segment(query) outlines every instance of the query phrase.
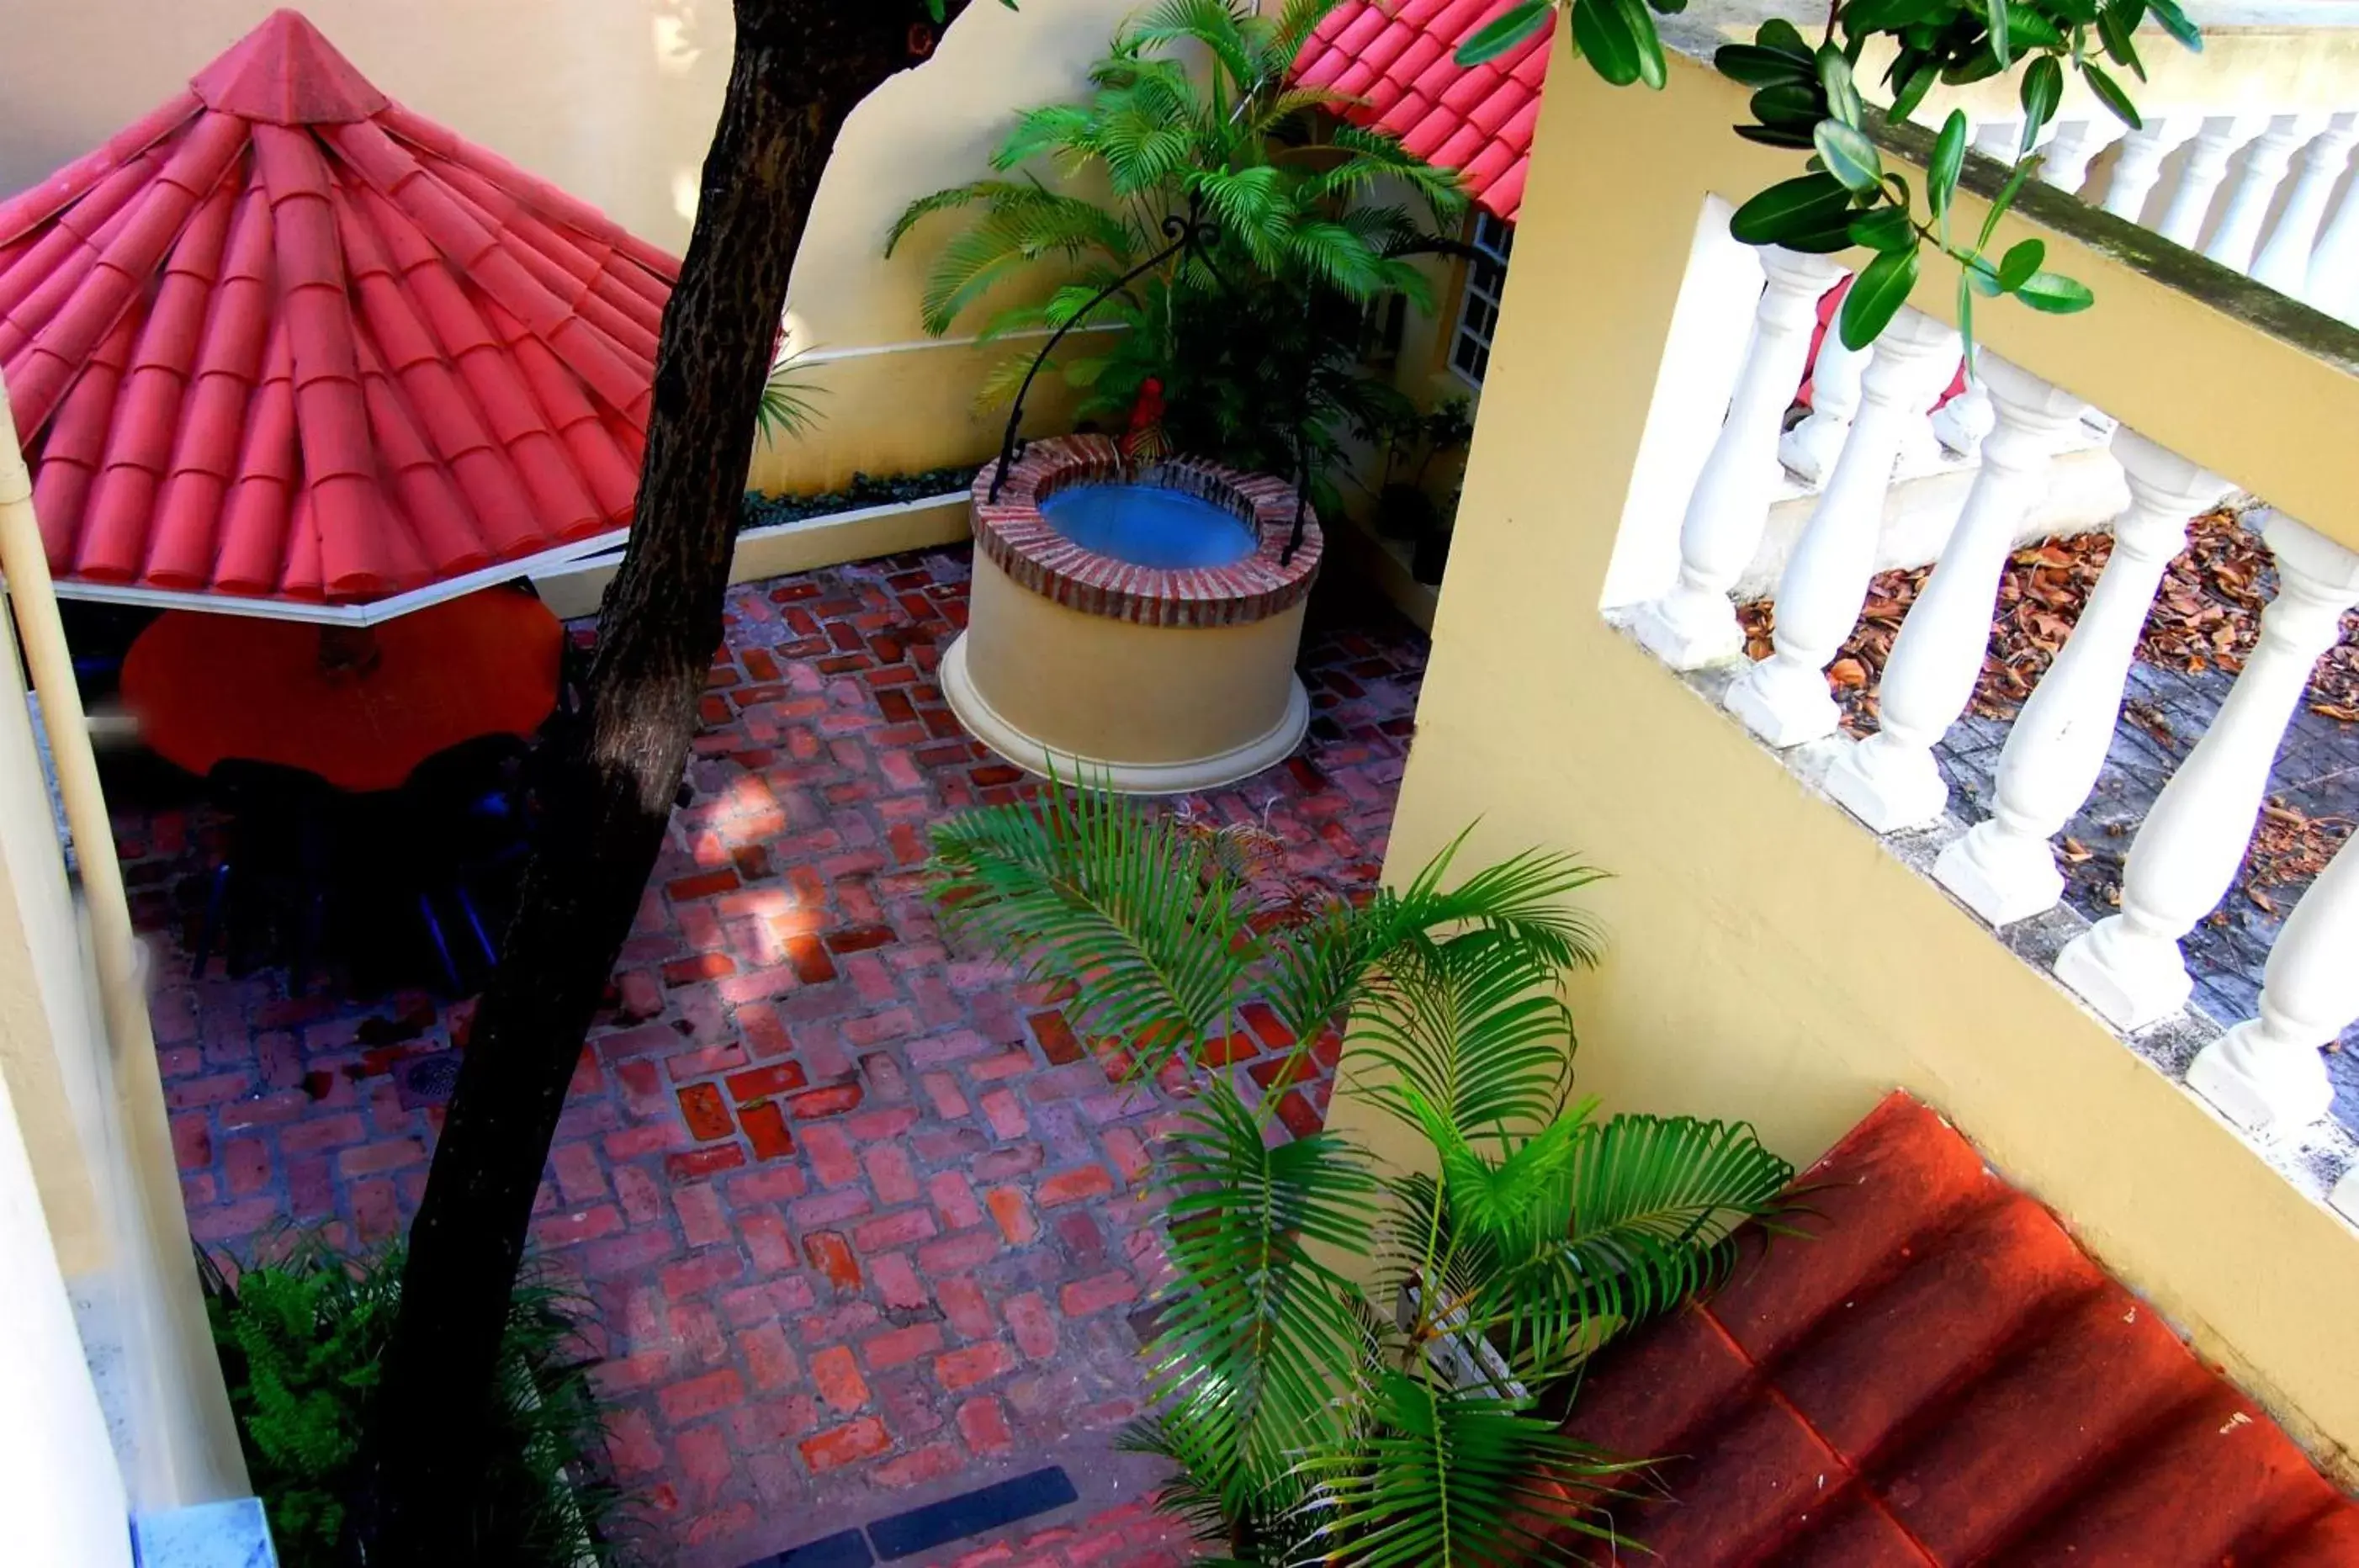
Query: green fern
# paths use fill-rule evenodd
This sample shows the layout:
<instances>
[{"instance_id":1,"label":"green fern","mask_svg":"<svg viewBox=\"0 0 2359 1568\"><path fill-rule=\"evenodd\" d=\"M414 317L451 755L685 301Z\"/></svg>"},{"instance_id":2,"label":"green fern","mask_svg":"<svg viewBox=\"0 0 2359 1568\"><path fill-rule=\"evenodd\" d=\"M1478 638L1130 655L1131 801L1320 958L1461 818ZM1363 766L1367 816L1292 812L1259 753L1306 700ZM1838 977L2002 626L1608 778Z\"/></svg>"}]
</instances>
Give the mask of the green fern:
<instances>
[{"instance_id":1,"label":"green fern","mask_svg":"<svg viewBox=\"0 0 2359 1568\"><path fill-rule=\"evenodd\" d=\"M363 1432L399 1304L404 1252L398 1246L359 1256L342 1254L317 1238L305 1236L233 1275L208 1255L199 1254L210 1320L254 1486L265 1504L279 1561L287 1568L342 1568L339 1544L358 1474ZM621 1500L603 1477L603 1424L588 1376L587 1302L529 1271L513 1293L495 1386L481 1420L489 1422L488 1473L474 1526L481 1561L513 1568L579 1568L618 1561L609 1528Z\"/></svg>"},{"instance_id":2,"label":"green fern","mask_svg":"<svg viewBox=\"0 0 2359 1568\"><path fill-rule=\"evenodd\" d=\"M1080 1027L1128 1047L1134 1071L1196 1061L1246 999L1265 999L1302 1043L1349 1023L1359 1093L1422 1143L1425 1168L1380 1173L1364 1151L1331 1133L1285 1142L1223 1074L1212 1075L1166 1142L1155 1183L1166 1202L1171 1275L1147 1351L1154 1408L1125 1442L1177 1467L1160 1502L1237 1563L1378 1568L1571 1560L1566 1539L1610 1533L1598 1510L1643 1455L1602 1455L1561 1437L1555 1420L1587 1360L1635 1324L1673 1310L1723 1278L1745 1220L1777 1222L1793 1171L1745 1126L1682 1117L1605 1116L1571 1097L1572 1024L1559 985L1567 970L1597 962L1598 931L1567 899L1600 875L1566 856L1532 851L1462 876L1462 834L1400 887L1316 904L1268 885L1267 860L1236 834L1054 782L1033 800L964 812L936 828L932 885L952 931L1069 990Z\"/></svg>"}]
</instances>

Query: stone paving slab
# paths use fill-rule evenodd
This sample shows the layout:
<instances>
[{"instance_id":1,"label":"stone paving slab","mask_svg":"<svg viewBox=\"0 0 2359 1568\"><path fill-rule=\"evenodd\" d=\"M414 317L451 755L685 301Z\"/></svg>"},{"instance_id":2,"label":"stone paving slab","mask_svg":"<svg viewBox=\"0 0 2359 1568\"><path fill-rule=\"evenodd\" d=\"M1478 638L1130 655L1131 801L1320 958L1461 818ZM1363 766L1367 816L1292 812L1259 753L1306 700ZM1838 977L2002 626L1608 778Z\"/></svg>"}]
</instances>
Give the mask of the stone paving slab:
<instances>
[{"instance_id":1,"label":"stone paving slab","mask_svg":"<svg viewBox=\"0 0 2359 1568\"><path fill-rule=\"evenodd\" d=\"M948 949L921 895L927 825L963 805L1013 799L1021 777L962 735L932 677L966 610L966 554L941 550L734 588L683 806L575 1079L537 1209L533 1242L596 1302L614 1468L645 1496L647 1561L727 1568L928 1495L995 1477L1011 1460L1082 1437L1107 1446L1140 1400L1132 1312L1158 1268L1153 1207L1138 1194L1155 1138L1188 1096L1185 1074L1118 1090L1051 997L1025 995L999 967ZM419 1198L467 1008L406 993L359 1004L286 996L283 971L190 978L185 942L197 877L218 828L200 807L120 808L116 824L141 925L158 941L153 1012L191 1225L201 1243L243 1252L289 1223L375 1242L401 1229ZM1265 822L1292 876L1341 891L1372 885L1380 867L1425 654L1423 638L1386 612L1317 605L1301 667L1316 714L1305 751L1256 779L1187 803L1213 821ZM1177 1562L1158 1524L1124 1509L971 1559L978 1564ZM1285 1040L1267 1017L1240 1018L1228 1067L1299 1133L1322 1119L1333 1051L1322 1048L1304 1082L1277 1083Z\"/></svg>"}]
</instances>

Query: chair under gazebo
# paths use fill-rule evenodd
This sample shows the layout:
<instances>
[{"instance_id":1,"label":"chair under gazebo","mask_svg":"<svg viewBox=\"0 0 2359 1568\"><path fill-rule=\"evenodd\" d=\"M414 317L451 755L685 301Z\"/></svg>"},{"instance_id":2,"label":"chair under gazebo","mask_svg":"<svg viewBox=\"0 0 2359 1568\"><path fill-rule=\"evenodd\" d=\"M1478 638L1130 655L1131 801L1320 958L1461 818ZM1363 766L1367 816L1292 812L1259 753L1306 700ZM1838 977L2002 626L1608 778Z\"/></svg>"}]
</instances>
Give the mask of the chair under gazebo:
<instances>
[{"instance_id":1,"label":"chair under gazebo","mask_svg":"<svg viewBox=\"0 0 2359 1568\"><path fill-rule=\"evenodd\" d=\"M531 571L614 547L628 531L659 326L678 264L581 201L387 99L297 12L280 10L196 75L186 92L39 185L0 203L0 371L31 472L41 551L57 596L159 611L123 659L122 694L149 747L195 775L274 768L351 795L394 794L423 763L487 736L528 737L558 701L563 629L520 584Z\"/></svg>"}]
</instances>

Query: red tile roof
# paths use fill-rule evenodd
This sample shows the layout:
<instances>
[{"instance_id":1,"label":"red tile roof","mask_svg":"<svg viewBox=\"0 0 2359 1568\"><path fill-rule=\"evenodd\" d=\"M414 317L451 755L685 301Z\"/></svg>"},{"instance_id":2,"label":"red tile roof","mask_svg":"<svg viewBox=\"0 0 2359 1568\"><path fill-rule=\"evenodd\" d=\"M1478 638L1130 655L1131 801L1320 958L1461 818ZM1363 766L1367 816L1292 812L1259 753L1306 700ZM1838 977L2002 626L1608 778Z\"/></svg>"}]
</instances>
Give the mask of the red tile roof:
<instances>
[{"instance_id":1,"label":"red tile roof","mask_svg":"<svg viewBox=\"0 0 2359 1568\"><path fill-rule=\"evenodd\" d=\"M1503 6L1503 0L1345 0L1321 21L1295 63L1298 82L1351 95L1362 102L1344 112L1350 120L1393 134L1411 151L1439 166L1460 170L1472 195L1485 209L1512 223L1519 212L1554 24L1553 16L1540 33L1507 55L1468 69L1453 59L1459 44Z\"/></svg>"},{"instance_id":2,"label":"red tile roof","mask_svg":"<svg viewBox=\"0 0 2359 1568\"><path fill-rule=\"evenodd\" d=\"M52 567L62 583L361 604L608 532L626 524L633 506L658 323L678 264L575 199L388 101L298 14L281 10L193 79L190 91L34 189L0 203L0 365L36 474L36 501Z\"/></svg>"},{"instance_id":3,"label":"red tile roof","mask_svg":"<svg viewBox=\"0 0 2359 1568\"><path fill-rule=\"evenodd\" d=\"M2325 1480L2279 1427L2195 1357L2154 1312L2082 1253L2049 1213L1989 1171L1964 1138L1925 1107L1895 1094L1803 1178L1809 1236L1752 1247L1727 1290L1602 1357L1567 1430L1620 1454L1672 1455L1659 1469L1669 1495L1617 1508L1614 1524L1667 1568L1950 1568L2002 1563L2010 1568L2311 1568L2359 1564L2359 1508Z\"/></svg>"}]
</instances>

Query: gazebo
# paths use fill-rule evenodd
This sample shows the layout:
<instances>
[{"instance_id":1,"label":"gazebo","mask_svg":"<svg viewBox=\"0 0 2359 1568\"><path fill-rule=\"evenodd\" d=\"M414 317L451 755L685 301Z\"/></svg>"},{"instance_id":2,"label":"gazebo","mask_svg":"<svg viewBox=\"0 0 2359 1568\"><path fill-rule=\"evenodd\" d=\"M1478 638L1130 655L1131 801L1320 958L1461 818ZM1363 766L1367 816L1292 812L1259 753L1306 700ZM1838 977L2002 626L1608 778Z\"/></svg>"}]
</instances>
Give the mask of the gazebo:
<instances>
[{"instance_id":1,"label":"gazebo","mask_svg":"<svg viewBox=\"0 0 2359 1568\"><path fill-rule=\"evenodd\" d=\"M185 93L38 187L0 204L0 365L32 471L44 549L60 595L365 626L619 541L632 515L659 322L678 264L579 201L388 100L299 15L282 9L198 74Z\"/></svg>"}]
</instances>

